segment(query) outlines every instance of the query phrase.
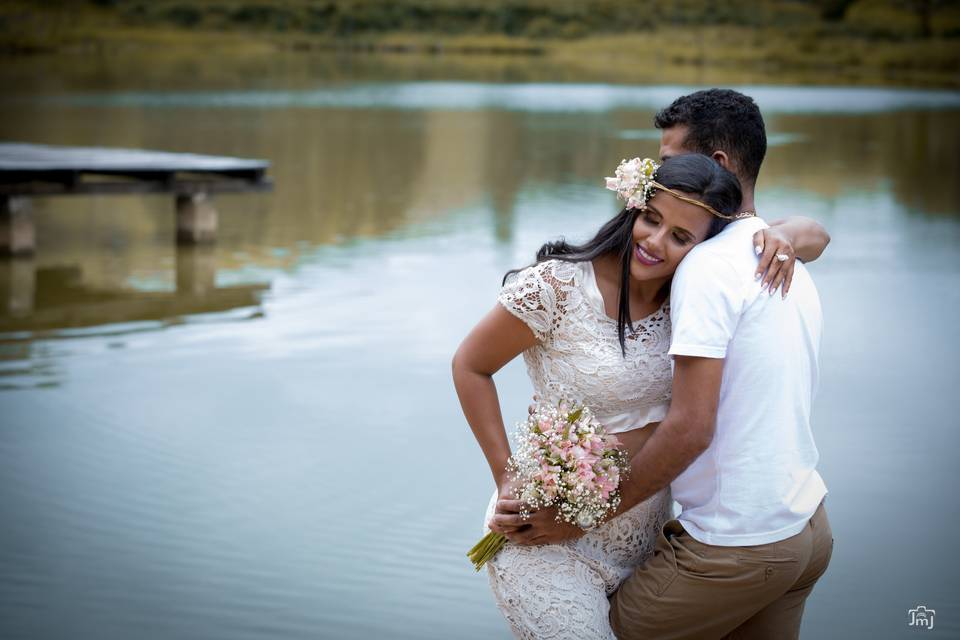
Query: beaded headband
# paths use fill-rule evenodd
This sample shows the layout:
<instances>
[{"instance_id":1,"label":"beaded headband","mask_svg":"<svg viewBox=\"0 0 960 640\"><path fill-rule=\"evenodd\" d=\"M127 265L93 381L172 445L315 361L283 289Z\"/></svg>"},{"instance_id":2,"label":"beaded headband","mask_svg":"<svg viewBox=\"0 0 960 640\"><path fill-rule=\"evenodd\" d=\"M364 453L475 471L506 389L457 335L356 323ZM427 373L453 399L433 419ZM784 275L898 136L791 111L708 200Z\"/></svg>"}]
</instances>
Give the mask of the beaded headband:
<instances>
[{"instance_id":1,"label":"beaded headband","mask_svg":"<svg viewBox=\"0 0 960 640\"><path fill-rule=\"evenodd\" d=\"M755 215L753 211L745 211L730 215L721 214L707 204L684 195L657 182L654 178L660 165L650 158L641 159L635 158L629 161L624 159L616 169L615 177L606 177L606 188L616 192L621 199L625 201L627 207L645 210L647 203L655 189L665 192L680 200L700 207L717 217L724 219L731 220L749 217Z\"/></svg>"}]
</instances>

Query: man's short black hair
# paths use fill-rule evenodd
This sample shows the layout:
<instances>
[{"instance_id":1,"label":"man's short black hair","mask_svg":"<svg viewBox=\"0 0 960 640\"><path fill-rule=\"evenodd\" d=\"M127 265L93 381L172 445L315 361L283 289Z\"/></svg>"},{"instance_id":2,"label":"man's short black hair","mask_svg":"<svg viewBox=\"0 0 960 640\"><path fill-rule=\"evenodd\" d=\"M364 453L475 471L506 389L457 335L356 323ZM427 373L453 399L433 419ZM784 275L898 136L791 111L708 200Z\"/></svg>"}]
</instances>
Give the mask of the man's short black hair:
<instances>
[{"instance_id":1,"label":"man's short black hair","mask_svg":"<svg viewBox=\"0 0 960 640\"><path fill-rule=\"evenodd\" d=\"M717 150L725 152L735 166L742 179L755 184L766 151L767 143L764 122L759 109L753 99L736 91L725 89L709 89L682 96L656 114L655 126L661 130L681 125L689 128L683 145L687 150L710 156Z\"/></svg>"}]
</instances>

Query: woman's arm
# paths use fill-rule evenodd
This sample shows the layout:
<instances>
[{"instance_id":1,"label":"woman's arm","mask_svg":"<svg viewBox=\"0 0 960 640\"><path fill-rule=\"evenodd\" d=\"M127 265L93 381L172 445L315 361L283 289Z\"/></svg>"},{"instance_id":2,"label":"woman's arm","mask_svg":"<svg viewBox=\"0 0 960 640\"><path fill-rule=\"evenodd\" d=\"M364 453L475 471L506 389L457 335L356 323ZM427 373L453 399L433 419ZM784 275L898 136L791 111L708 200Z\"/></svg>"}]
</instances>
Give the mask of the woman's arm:
<instances>
[{"instance_id":1,"label":"woman's arm","mask_svg":"<svg viewBox=\"0 0 960 640\"><path fill-rule=\"evenodd\" d=\"M785 235L790 242L797 258L804 262L810 262L816 260L823 252L830 241L830 235L820 223L812 219L800 216L794 216L769 223L771 228Z\"/></svg>"},{"instance_id":2,"label":"woman's arm","mask_svg":"<svg viewBox=\"0 0 960 640\"><path fill-rule=\"evenodd\" d=\"M763 287L769 286L770 295L782 284L782 294L785 298L791 284L796 259L806 262L814 261L820 256L830 241L830 237L825 228L818 222L809 218L797 216L771 222L769 228L757 232L753 238L756 251L760 258L758 264L756 275L757 279L763 278ZM775 259L778 254L787 256L787 260L783 261Z\"/></svg>"},{"instance_id":3,"label":"woman's arm","mask_svg":"<svg viewBox=\"0 0 960 640\"><path fill-rule=\"evenodd\" d=\"M492 375L524 350L538 343L532 331L525 323L498 304L473 329L462 342L454 356L452 364L453 379L463 412L487 460L497 486L501 493L506 479L506 466L511 453L503 422L498 396Z\"/></svg>"}]
</instances>

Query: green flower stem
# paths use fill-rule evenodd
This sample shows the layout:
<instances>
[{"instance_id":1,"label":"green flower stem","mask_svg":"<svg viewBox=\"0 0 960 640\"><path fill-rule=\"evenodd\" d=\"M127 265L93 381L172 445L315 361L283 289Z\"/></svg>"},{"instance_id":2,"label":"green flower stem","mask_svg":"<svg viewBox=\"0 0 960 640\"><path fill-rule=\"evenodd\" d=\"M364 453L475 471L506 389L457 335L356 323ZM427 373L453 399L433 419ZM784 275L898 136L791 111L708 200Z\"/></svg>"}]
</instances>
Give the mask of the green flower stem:
<instances>
[{"instance_id":1,"label":"green flower stem","mask_svg":"<svg viewBox=\"0 0 960 640\"><path fill-rule=\"evenodd\" d=\"M496 533L491 531L474 546L467 554L468 558L472 561L477 571L499 551L503 547L507 540L502 534Z\"/></svg>"},{"instance_id":2,"label":"green flower stem","mask_svg":"<svg viewBox=\"0 0 960 640\"><path fill-rule=\"evenodd\" d=\"M490 547L491 542L490 538L485 538L482 543L473 555L477 557L481 557L486 554Z\"/></svg>"},{"instance_id":3,"label":"green flower stem","mask_svg":"<svg viewBox=\"0 0 960 640\"><path fill-rule=\"evenodd\" d=\"M468 555L472 555L479 550L487 546L491 539L494 534L495 533L491 531L478 542L468 553Z\"/></svg>"}]
</instances>

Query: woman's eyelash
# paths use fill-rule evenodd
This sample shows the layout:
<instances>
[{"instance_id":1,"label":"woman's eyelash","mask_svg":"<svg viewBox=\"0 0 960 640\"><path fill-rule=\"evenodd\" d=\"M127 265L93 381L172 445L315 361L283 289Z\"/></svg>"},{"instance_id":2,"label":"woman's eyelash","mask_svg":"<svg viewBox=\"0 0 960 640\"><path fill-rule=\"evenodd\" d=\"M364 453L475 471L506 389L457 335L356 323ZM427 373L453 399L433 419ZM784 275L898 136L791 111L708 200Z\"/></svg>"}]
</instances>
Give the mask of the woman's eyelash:
<instances>
[{"instance_id":1,"label":"woman's eyelash","mask_svg":"<svg viewBox=\"0 0 960 640\"><path fill-rule=\"evenodd\" d=\"M651 224L659 224L660 220L658 215L648 212L644 214L644 220ZM686 235L680 234L673 234L676 241L680 244L686 244L690 242L690 240Z\"/></svg>"}]
</instances>

